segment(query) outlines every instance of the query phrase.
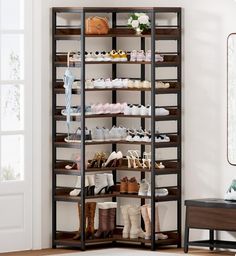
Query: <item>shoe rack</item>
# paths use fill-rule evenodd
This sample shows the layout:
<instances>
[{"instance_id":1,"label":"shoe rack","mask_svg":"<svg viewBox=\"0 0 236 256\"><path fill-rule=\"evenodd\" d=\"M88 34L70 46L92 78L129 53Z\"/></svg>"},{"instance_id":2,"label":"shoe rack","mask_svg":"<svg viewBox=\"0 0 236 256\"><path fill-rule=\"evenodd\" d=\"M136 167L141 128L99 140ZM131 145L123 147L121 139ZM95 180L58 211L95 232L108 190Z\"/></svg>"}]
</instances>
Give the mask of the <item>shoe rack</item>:
<instances>
[{"instance_id":1,"label":"shoe rack","mask_svg":"<svg viewBox=\"0 0 236 256\"><path fill-rule=\"evenodd\" d=\"M181 8L165 8L161 7L145 8L84 8L58 7L52 9L52 243L53 249L60 246L71 247L76 247L84 250L91 245L108 244L132 244L149 247L152 251L161 246L175 245L181 248ZM103 199L115 201L119 198L130 198L140 199L140 206L150 201L152 218L151 239L131 239L123 238L121 234L122 228L118 224L112 237L95 239L87 239L85 235L85 221L80 222L81 240L73 240L75 233L61 230L57 230L58 209L57 204L61 202L81 204L81 219L85 220L85 205L88 199L94 200ZM140 178L145 178L146 173L150 175L151 181L151 196L140 196L132 194L119 194L119 182L116 177L119 171L127 172L131 171L125 166L87 169L85 152L88 147L92 149L95 145L111 145L110 152L115 151L120 144L127 145L136 145L142 154L149 145L151 153L151 169L136 168L131 170L140 174ZM80 78L81 88L72 90L72 95L80 95L81 117L71 117L71 122L77 122L81 129L81 143L69 143L64 141L66 133L58 133L58 122L66 122L66 117L61 115L57 97L64 94L63 81L58 75L58 69L67 67L67 53L58 52L56 43L71 40L80 42L81 61L69 64ZM149 40L149 49L155 53L159 41L163 44L168 41L176 42L176 52L164 54L164 62L156 62L154 53L150 62L109 62L85 62L86 41L88 37L94 39L95 44L97 38L111 37L111 49L118 49L118 43L117 38L135 38L140 40L140 50L147 50L147 40ZM140 124L144 128L148 120L151 128L151 142L108 141L104 142L85 141L85 128L87 119L95 120L110 118L113 126L117 124L117 120L128 118L140 119ZM147 92L151 96L151 116L127 116L123 114L85 115L85 107L88 93L101 93L105 91L111 94L111 103L116 103L118 93L126 93L139 92L141 104L145 105ZM84 85L87 70L91 64L101 65L105 68L110 64L112 71L110 75L113 80L117 77L117 71L120 65L140 65L140 79L145 81L147 72L147 64L150 68L151 88L133 88L85 89ZM155 240L155 202L176 202L176 230L166 231L169 239L161 240ZM85 174L92 172L109 172L113 173L115 188L114 193L87 196L85 192ZM151 21L151 30L138 36L131 28L118 25L117 15L121 13L131 14L136 12L143 12L149 14ZM111 15L111 21L112 27L107 35L86 35L84 27L86 17L100 15L102 13ZM62 175L75 176L81 176L81 195L73 197L68 194L72 188L57 186L57 177ZM167 175L176 175L176 186L168 187L169 195L162 197L155 197L155 179ZM60 159L58 152L62 149L80 149L80 172L75 167L68 171L65 167L70 161ZM155 142L155 132L159 122L175 122L177 128L175 133L169 134L170 142ZM159 106L158 95L175 95L177 104L166 108L171 112L166 116L155 116L155 106ZM154 167L158 157L157 149L175 148L176 158L161 160L166 168L158 170ZM71 15L78 17L78 26L61 26L57 24L58 18L62 14ZM176 25L170 25L159 26L155 19L160 15L164 19L165 13L176 15ZM158 68L176 68L176 78L172 79L166 75L165 79L160 79L157 74ZM155 81L162 81L171 83L169 88L155 89Z\"/></svg>"}]
</instances>

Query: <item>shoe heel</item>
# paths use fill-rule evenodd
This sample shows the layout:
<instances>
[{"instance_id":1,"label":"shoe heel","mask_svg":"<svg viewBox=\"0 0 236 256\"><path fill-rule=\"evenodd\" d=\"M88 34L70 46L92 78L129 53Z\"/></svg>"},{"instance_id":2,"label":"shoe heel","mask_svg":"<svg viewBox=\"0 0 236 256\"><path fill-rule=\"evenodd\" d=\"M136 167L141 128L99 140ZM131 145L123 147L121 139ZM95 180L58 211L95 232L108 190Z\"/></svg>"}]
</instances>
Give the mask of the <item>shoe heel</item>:
<instances>
[{"instance_id":1,"label":"shoe heel","mask_svg":"<svg viewBox=\"0 0 236 256\"><path fill-rule=\"evenodd\" d=\"M131 168L131 159L128 155L127 157L128 163L128 168Z\"/></svg>"},{"instance_id":2,"label":"shoe heel","mask_svg":"<svg viewBox=\"0 0 236 256\"><path fill-rule=\"evenodd\" d=\"M89 187L87 187L89 186L85 187L85 196L89 196Z\"/></svg>"},{"instance_id":3,"label":"shoe heel","mask_svg":"<svg viewBox=\"0 0 236 256\"><path fill-rule=\"evenodd\" d=\"M114 186L110 186L107 190L108 194L113 194L114 190Z\"/></svg>"},{"instance_id":4,"label":"shoe heel","mask_svg":"<svg viewBox=\"0 0 236 256\"><path fill-rule=\"evenodd\" d=\"M117 167L123 166L122 165L123 159L118 159L116 166Z\"/></svg>"},{"instance_id":5,"label":"shoe heel","mask_svg":"<svg viewBox=\"0 0 236 256\"><path fill-rule=\"evenodd\" d=\"M90 188L89 186L89 194L90 196L94 196L95 194L94 189L95 191L95 186L91 186Z\"/></svg>"},{"instance_id":6,"label":"shoe heel","mask_svg":"<svg viewBox=\"0 0 236 256\"><path fill-rule=\"evenodd\" d=\"M114 159L111 165L111 167L116 167L117 163L117 159Z\"/></svg>"},{"instance_id":7,"label":"shoe heel","mask_svg":"<svg viewBox=\"0 0 236 256\"><path fill-rule=\"evenodd\" d=\"M107 192L107 187L108 186L104 187L96 194L99 195L100 195L103 190L104 190L105 195Z\"/></svg>"}]
</instances>

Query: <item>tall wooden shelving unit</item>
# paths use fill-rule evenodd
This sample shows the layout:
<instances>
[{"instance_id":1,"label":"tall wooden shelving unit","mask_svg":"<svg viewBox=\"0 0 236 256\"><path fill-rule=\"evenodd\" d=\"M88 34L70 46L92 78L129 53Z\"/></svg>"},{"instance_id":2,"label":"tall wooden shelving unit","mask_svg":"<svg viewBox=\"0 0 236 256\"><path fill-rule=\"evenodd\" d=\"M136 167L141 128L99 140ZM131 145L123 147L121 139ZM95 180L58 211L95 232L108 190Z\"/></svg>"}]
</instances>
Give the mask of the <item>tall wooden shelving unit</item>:
<instances>
[{"instance_id":1,"label":"tall wooden shelving unit","mask_svg":"<svg viewBox=\"0 0 236 256\"><path fill-rule=\"evenodd\" d=\"M174 245L181 247L181 8L165 8L161 7L145 8L68 8L52 8L52 135L52 200L53 204L52 215L52 244L54 248L58 246L78 247L84 250L88 245L93 244L117 242L122 243L133 243L150 246L153 251L159 246ZM81 240L73 240L74 232L57 231L57 202L80 203L82 207L82 219L85 220L85 203L87 199L106 198L110 198L114 201L119 197L140 198L140 203L144 204L146 200L150 200L151 205L154 206L156 202L160 202L177 201L177 229L173 231L167 231L168 239L164 240L155 240L155 223L152 223L151 240L139 239L123 239L121 233L122 228L118 225L116 231L112 238L87 240L85 238L85 228L84 221L82 221L81 231ZM116 173L120 171L134 171L134 169L130 170L126 167L94 169L87 169L85 161L85 147L91 147L100 144L110 144L112 151L117 149L117 145L122 144L136 144L140 146L141 152L144 152L146 146L151 146L152 160L152 169L135 169L135 171L140 173L140 177L144 178L146 173L151 173L151 181L152 193L151 197L134 195L122 194L119 193L119 184L116 179ZM81 85L81 89L73 89L72 93L80 95L82 112L80 117L71 117L71 121L80 123L82 132L81 143L67 143L63 141L67 134L57 133L57 121L65 121L65 117L61 115L61 108L57 103L57 94L64 94L63 81L57 78L57 71L58 67L66 67L66 53L61 53L57 52L57 42L61 40L80 40L81 62L69 64L73 67L77 67L79 73ZM151 62L85 62L86 37L112 37L111 49L117 49L117 37L136 37L140 38L140 49L145 50L147 37L151 39L151 48L152 52L156 52L156 41L161 40L173 40L177 42L177 52L164 55L164 62L156 62L154 54L152 56ZM105 142L85 142L85 126L87 118L112 118L112 125L116 125L117 119L128 118L140 118L140 125L145 128L145 120L150 120L151 125L152 143L140 142L113 141ZM112 71L111 78L116 78L117 70L118 66L124 64L137 65L141 65L140 79L145 81L145 69L146 65L151 65L151 89L128 89L84 89L86 70L90 64L103 65L112 65ZM86 94L90 92L102 93L104 91L111 91L112 103L116 103L117 97L117 93L124 91L140 91L140 104L145 105L145 93L151 91L151 101L152 111L151 116L125 116L121 114L93 115L85 116L84 112L86 100ZM117 190L112 194L106 194L91 196L86 196L83 189L85 185L85 174L88 172L100 172L112 171ZM145 12L151 17L151 30L141 35L137 36L134 31L126 27L118 26L117 13L133 13L135 12ZM112 27L108 35L86 35L84 30L85 18L87 15L93 16L97 13L108 13L112 15ZM57 150L60 148L73 148L80 149L81 155L81 170L79 173L76 169L66 170L65 166L68 162L57 158ZM77 197L70 197L69 192L72 188L57 186L57 175L81 175L82 180L81 185L82 189L81 196ZM177 122L177 133L169 134L170 142L166 143L155 143L156 122L173 121ZM162 197L155 197L155 177L159 175L173 175L177 175L177 186L173 187L168 187L169 195ZM171 113L167 116L156 116L154 106L159 106L156 97L159 94L175 94L177 97L177 106L166 107ZM176 159L162 161L166 167L165 169L157 169L153 168L154 164L158 157L156 150L159 148L171 148L177 148ZM64 26L62 27L57 25L57 15L63 13L77 15L81 25L77 27ZM177 20L176 26L159 26L156 23L156 15L170 13L176 14ZM177 79L157 79L156 70L160 67L177 67ZM166 89L155 89L155 82L160 80L171 83L171 87ZM155 219L155 207L152 208L152 219Z\"/></svg>"}]
</instances>

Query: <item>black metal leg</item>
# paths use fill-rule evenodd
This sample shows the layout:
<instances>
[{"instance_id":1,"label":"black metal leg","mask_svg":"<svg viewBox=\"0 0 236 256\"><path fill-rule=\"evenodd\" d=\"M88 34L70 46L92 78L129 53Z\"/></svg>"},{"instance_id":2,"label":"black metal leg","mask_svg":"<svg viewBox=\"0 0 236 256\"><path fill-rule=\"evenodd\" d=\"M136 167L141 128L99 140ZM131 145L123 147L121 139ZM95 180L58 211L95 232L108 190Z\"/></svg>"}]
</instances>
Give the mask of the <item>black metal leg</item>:
<instances>
[{"instance_id":1,"label":"black metal leg","mask_svg":"<svg viewBox=\"0 0 236 256\"><path fill-rule=\"evenodd\" d=\"M185 229L184 244L184 253L188 253L188 249L189 237L189 226L188 228L186 224Z\"/></svg>"},{"instance_id":2,"label":"black metal leg","mask_svg":"<svg viewBox=\"0 0 236 256\"><path fill-rule=\"evenodd\" d=\"M210 246L209 248L212 252L214 249L214 245L213 247L214 241L214 230L209 230L209 234Z\"/></svg>"}]
</instances>

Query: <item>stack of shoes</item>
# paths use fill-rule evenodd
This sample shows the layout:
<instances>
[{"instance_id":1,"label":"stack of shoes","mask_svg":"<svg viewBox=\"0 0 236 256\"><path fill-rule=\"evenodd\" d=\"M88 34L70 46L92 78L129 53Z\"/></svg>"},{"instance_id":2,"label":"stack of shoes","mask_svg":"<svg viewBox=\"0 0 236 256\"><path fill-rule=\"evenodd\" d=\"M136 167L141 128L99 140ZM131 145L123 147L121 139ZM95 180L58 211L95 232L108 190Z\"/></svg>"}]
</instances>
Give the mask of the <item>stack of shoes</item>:
<instances>
[{"instance_id":1,"label":"stack of shoes","mask_svg":"<svg viewBox=\"0 0 236 256\"><path fill-rule=\"evenodd\" d=\"M145 88L143 89L150 89L151 87L151 82L146 80L143 81L139 80L129 80L128 83L127 87L130 88L141 89Z\"/></svg>"},{"instance_id":2,"label":"stack of shoes","mask_svg":"<svg viewBox=\"0 0 236 256\"><path fill-rule=\"evenodd\" d=\"M158 116L166 116L170 114L169 110L165 109L167 108L160 107L156 107L155 110L155 115ZM152 116L151 115L151 105L148 110L149 110L148 115Z\"/></svg>"},{"instance_id":3,"label":"stack of shoes","mask_svg":"<svg viewBox=\"0 0 236 256\"><path fill-rule=\"evenodd\" d=\"M81 106L73 106L75 107L70 107L69 111L69 115L74 117L79 116L81 116ZM89 115L93 114L91 112L91 106L85 106L85 115ZM68 116L67 115L68 112L66 108L61 110L61 114L64 116Z\"/></svg>"},{"instance_id":4,"label":"stack of shoes","mask_svg":"<svg viewBox=\"0 0 236 256\"><path fill-rule=\"evenodd\" d=\"M105 238L112 237L113 233L115 229L115 225L117 204L116 202L105 202L103 203L98 203L99 217L99 226L97 231L94 236L96 237L94 238Z\"/></svg>"},{"instance_id":5,"label":"stack of shoes","mask_svg":"<svg viewBox=\"0 0 236 256\"><path fill-rule=\"evenodd\" d=\"M151 167L151 152L145 152L143 153L142 164L143 168L145 168L150 169ZM165 168L165 167L162 162L155 162L155 168L157 169L161 169Z\"/></svg>"},{"instance_id":6,"label":"stack of shoes","mask_svg":"<svg viewBox=\"0 0 236 256\"><path fill-rule=\"evenodd\" d=\"M127 55L125 51L121 50L115 51L117 50L113 50L109 52L104 51L98 52L100 51L90 52L85 52L85 61L88 62L95 62L93 61L102 62L110 62L108 61L115 62L120 62L127 61ZM82 59L78 58L76 59L79 61Z\"/></svg>"},{"instance_id":7,"label":"stack of shoes","mask_svg":"<svg viewBox=\"0 0 236 256\"><path fill-rule=\"evenodd\" d=\"M151 106L149 105L145 106L140 104L129 104L125 103L116 103L112 104L108 103L102 104L103 103L94 104L85 107L85 115L91 115L110 114L114 114L135 115L140 115L142 116L151 115ZM71 116L81 116L81 108L80 106L70 107L69 114ZM169 110L166 109L162 107L156 107L155 110L155 115L162 116L170 115L169 114ZM62 108L61 113L63 116L67 116L67 110Z\"/></svg>"},{"instance_id":8,"label":"stack of shoes","mask_svg":"<svg viewBox=\"0 0 236 256\"><path fill-rule=\"evenodd\" d=\"M65 142L70 143L80 143L81 141L81 128L79 127L74 134L72 134L64 138ZM90 142L88 141L92 141L92 138L91 131L86 128L85 129L85 141Z\"/></svg>"},{"instance_id":9,"label":"stack of shoes","mask_svg":"<svg viewBox=\"0 0 236 256\"><path fill-rule=\"evenodd\" d=\"M124 115L140 115L144 116L149 115L150 109L151 107L149 105L147 106L131 104L127 104L124 108Z\"/></svg>"},{"instance_id":10,"label":"stack of shoes","mask_svg":"<svg viewBox=\"0 0 236 256\"><path fill-rule=\"evenodd\" d=\"M122 79L123 78L117 78L113 79L109 78L101 78L97 79L87 79L85 82L85 89L102 89L123 88L142 89L150 89L151 87L151 82L146 80L143 81L139 80L134 80L126 78ZM167 85L167 83L162 85L161 82L157 82L156 85L157 88L168 88Z\"/></svg>"},{"instance_id":11,"label":"stack of shoes","mask_svg":"<svg viewBox=\"0 0 236 256\"><path fill-rule=\"evenodd\" d=\"M95 104L91 105L91 113L96 115L99 114L115 114L124 113L124 110L127 105L127 103L118 103L112 104L108 103L104 104L98 103L100 104Z\"/></svg>"},{"instance_id":12,"label":"stack of shoes","mask_svg":"<svg viewBox=\"0 0 236 256\"><path fill-rule=\"evenodd\" d=\"M170 87L170 83L166 83L159 81L155 83L155 87L158 89L166 89Z\"/></svg>"},{"instance_id":13,"label":"stack of shoes","mask_svg":"<svg viewBox=\"0 0 236 256\"><path fill-rule=\"evenodd\" d=\"M120 88L128 88L129 85L132 81L133 80L117 78L115 79L108 78L104 79L105 78L100 78L98 79L89 79L85 81L85 89L103 89Z\"/></svg>"},{"instance_id":14,"label":"stack of shoes","mask_svg":"<svg viewBox=\"0 0 236 256\"><path fill-rule=\"evenodd\" d=\"M121 213L123 218L124 226L122 233L122 237L128 239L126 238L134 239L141 238L145 238L145 234L143 230L142 231L140 223L141 218L141 214L140 207L133 205L135 206L129 205L125 205L120 207L121 209Z\"/></svg>"},{"instance_id":15,"label":"stack of shoes","mask_svg":"<svg viewBox=\"0 0 236 256\"><path fill-rule=\"evenodd\" d=\"M124 115L139 115L144 116L151 115L151 106L149 105L145 106L138 104L140 105L132 104L126 104L124 108ZM164 116L169 115L169 110L166 109L162 107L156 107L155 110L155 115L160 116Z\"/></svg>"},{"instance_id":16,"label":"stack of shoes","mask_svg":"<svg viewBox=\"0 0 236 256\"><path fill-rule=\"evenodd\" d=\"M132 52L131 50L130 57L130 61L134 62L138 61L139 62L146 61L144 62L149 62L151 61L152 53L151 55L151 50L149 50L145 52L142 50L133 50ZM164 60L164 56L159 54L155 53L155 61L163 62Z\"/></svg>"},{"instance_id":17,"label":"stack of shoes","mask_svg":"<svg viewBox=\"0 0 236 256\"><path fill-rule=\"evenodd\" d=\"M113 193L114 189L114 182L112 173L96 173L98 174L85 175L85 186L84 191L86 196L90 196L102 194L102 193L106 194ZM75 186L75 189L72 190L69 194L69 195L74 197L76 196L80 196L81 194L81 176L78 176L77 179Z\"/></svg>"},{"instance_id":18,"label":"stack of shoes","mask_svg":"<svg viewBox=\"0 0 236 256\"><path fill-rule=\"evenodd\" d=\"M161 142L170 142L170 137L169 137L166 135L157 135L155 139L155 142L158 142L156 143Z\"/></svg>"},{"instance_id":19,"label":"stack of shoes","mask_svg":"<svg viewBox=\"0 0 236 256\"><path fill-rule=\"evenodd\" d=\"M123 194L138 194L139 189L139 185L135 177L133 177L129 179L126 177L125 177L120 180L120 193Z\"/></svg>"},{"instance_id":20,"label":"stack of shoes","mask_svg":"<svg viewBox=\"0 0 236 256\"><path fill-rule=\"evenodd\" d=\"M105 152L96 152L93 158L94 159L88 160L87 167L88 168L102 168L102 165L106 162L107 158L107 156Z\"/></svg>"},{"instance_id":21,"label":"stack of shoes","mask_svg":"<svg viewBox=\"0 0 236 256\"><path fill-rule=\"evenodd\" d=\"M94 237L94 222L96 206L96 202L86 202L85 205L85 218L86 228L85 226L86 238L89 239L93 239ZM80 226L79 224L79 229L73 239L78 240L76 239L81 239L81 226L82 220L81 215L81 206L82 205L78 204L78 210L79 220Z\"/></svg>"},{"instance_id":22,"label":"stack of shoes","mask_svg":"<svg viewBox=\"0 0 236 256\"><path fill-rule=\"evenodd\" d=\"M104 127L101 128L97 127L93 129L92 130L92 140L95 141L102 141L100 142L107 141L116 141L125 140L127 136L127 130L125 127L121 126L115 127L117 126L113 126L110 130Z\"/></svg>"},{"instance_id":23,"label":"stack of shoes","mask_svg":"<svg viewBox=\"0 0 236 256\"><path fill-rule=\"evenodd\" d=\"M146 130L142 130L142 127L140 130L132 129L128 129L128 134L126 138L126 141L135 142L151 142L151 132Z\"/></svg>"},{"instance_id":24,"label":"stack of shoes","mask_svg":"<svg viewBox=\"0 0 236 256\"><path fill-rule=\"evenodd\" d=\"M113 151L109 156L106 161L102 166L103 168L110 167L117 167L122 166L123 156L122 152L120 151L117 152Z\"/></svg>"},{"instance_id":25,"label":"stack of shoes","mask_svg":"<svg viewBox=\"0 0 236 256\"><path fill-rule=\"evenodd\" d=\"M127 153L126 157L128 161L128 168L143 168L143 167L140 161L139 152L138 150L128 150Z\"/></svg>"}]
</instances>

